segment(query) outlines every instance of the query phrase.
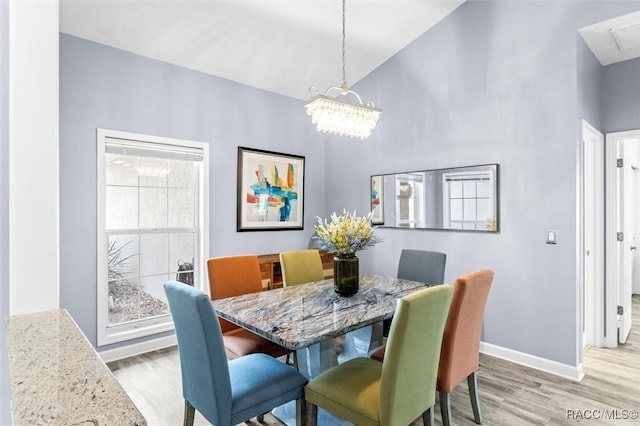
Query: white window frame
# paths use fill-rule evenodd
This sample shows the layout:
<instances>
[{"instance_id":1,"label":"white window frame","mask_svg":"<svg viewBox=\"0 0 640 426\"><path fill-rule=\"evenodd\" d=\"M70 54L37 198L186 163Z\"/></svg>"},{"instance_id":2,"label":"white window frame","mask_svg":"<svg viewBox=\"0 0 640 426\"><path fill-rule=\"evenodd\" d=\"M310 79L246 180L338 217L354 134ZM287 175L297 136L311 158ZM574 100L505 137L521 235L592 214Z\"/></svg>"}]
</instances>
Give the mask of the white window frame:
<instances>
[{"instance_id":1,"label":"white window frame","mask_svg":"<svg viewBox=\"0 0 640 426\"><path fill-rule=\"evenodd\" d=\"M108 317L108 293L107 254L108 236L105 228L106 218L105 204L106 198L106 139L118 139L153 143L179 147L202 149L203 154L202 171L199 176L200 197L198 201L198 213L199 221L196 235L198 259L195 263L194 278L196 287L208 293L204 285L206 281L206 260L209 256L209 144L200 142L139 134L99 128L97 132L97 310L97 345L102 346L174 330L173 322L170 314L117 325L109 327Z\"/></svg>"},{"instance_id":2,"label":"white window frame","mask_svg":"<svg viewBox=\"0 0 640 426\"><path fill-rule=\"evenodd\" d=\"M461 172L443 173L442 177L443 195L443 228L450 229L468 230L463 228L451 228L450 208L450 191L448 183L449 180L458 180L479 181L488 180L492 188L494 187L495 177L492 170L485 170L487 171ZM491 204L493 211L494 218L496 214L496 203L492 195ZM467 221L464 220L455 222L462 222L475 223L477 228L477 225L478 221Z\"/></svg>"}]
</instances>

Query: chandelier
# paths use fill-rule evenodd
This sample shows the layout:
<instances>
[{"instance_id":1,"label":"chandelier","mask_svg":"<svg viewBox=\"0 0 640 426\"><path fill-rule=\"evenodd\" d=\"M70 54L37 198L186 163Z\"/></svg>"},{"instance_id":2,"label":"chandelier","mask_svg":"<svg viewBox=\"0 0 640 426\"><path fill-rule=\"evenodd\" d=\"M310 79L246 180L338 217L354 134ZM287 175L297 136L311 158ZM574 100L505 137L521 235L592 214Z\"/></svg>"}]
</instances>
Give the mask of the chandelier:
<instances>
[{"instance_id":1,"label":"chandelier","mask_svg":"<svg viewBox=\"0 0 640 426\"><path fill-rule=\"evenodd\" d=\"M345 68L345 0L342 0L342 87L331 86L321 95L314 86L309 90L311 98L305 105L308 114L312 119L312 123L316 125L318 131L359 138L363 139L367 138L375 127L381 112L371 101L364 106L359 95L355 92L348 89ZM349 101L343 98L350 94L357 100ZM337 91L334 98L328 94ZM344 97L339 100L339 96Z\"/></svg>"}]
</instances>

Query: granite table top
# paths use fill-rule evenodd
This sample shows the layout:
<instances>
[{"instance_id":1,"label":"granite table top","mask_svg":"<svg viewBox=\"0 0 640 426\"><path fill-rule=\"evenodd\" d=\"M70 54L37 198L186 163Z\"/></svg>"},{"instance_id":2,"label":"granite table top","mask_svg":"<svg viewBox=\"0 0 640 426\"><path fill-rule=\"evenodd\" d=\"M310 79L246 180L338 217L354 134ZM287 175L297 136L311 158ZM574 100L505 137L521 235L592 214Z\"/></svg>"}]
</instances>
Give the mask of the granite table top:
<instances>
[{"instance_id":1,"label":"granite table top","mask_svg":"<svg viewBox=\"0 0 640 426\"><path fill-rule=\"evenodd\" d=\"M147 425L146 421L87 340L65 309L12 316L7 321L7 334L14 420L14 425L101 425L118 426Z\"/></svg>"},{"instance_id":2,"label":"granite table top","mask_svg":"<svg viewBox=\"0 0 640 426\"><path fill-rule=\"evenodd\" d=\"M370 274L360 274L360 291L351 297L343 297L334 292L332 279L211 301L219 316L250 330L289 349L296 350L342 335L348 332L392 317L396 307L397 299L414 292L429 285L419 282Z\"/></svg>"}]
</instances>

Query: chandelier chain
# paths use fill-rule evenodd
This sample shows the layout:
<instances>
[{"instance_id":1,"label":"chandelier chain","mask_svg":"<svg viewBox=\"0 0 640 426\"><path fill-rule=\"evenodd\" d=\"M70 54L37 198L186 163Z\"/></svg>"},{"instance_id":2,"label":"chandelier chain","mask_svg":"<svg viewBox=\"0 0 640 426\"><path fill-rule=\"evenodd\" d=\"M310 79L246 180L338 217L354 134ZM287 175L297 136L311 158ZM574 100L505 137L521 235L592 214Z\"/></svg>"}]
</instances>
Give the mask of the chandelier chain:
<instances>
[{"instance_id":1,"label":"chandelier chain","mask_svg":"<svg viewBox=\"0 0 640 426\"><path fill-rule=\"evenodd\" d=\"M346 90L347 86L346 75L346 33L345 29L346 19L346 9L345 5L347 0L343 0L342 3L342 70L343 90Z\"/></svg>"}]
</instances>

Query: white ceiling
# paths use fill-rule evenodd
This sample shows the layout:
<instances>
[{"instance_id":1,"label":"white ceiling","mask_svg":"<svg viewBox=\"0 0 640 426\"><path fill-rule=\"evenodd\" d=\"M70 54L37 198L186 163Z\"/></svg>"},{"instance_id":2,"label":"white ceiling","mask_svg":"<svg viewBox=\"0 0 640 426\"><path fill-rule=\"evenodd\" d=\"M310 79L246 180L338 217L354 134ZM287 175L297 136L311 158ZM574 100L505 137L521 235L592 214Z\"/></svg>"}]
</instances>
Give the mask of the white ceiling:
<instances>
[{"instance_id":1,"label":"white ceiling","mask_svg":"<svg viewBox=\"0 0 640 426\"><path fill-rule=\"evenodd\" d=\"M309 88L314 85L321 93L329 86L339 86L342 80L341 36L342 32L341 0L60 0L60 31L72 35L156 59L302 100L309 99ZM353 85L449 14L467 0L348 0L346 8L346 74L348 85ZM640 47L620 52L608 29L640 22L640 11L621 18L581 29L584 40L603 65L640 56Z\"/></svg>"},{"instance_id":2,"label":"white ceiling","mask_svg":"<svg viewBox=\"0 0 640 426\"><path fill-rule=\"evenodd\" d=\"M342 4L340 0L128 0L60 0L60 31L72 35L153 58L299 99L308 100L310 87L315 85L322 93L328 86L339 86L342 80ZM462 4L466 0L348 0L346 6L346 74L348 85L353 85Z\"/></svg>"},{"instance_id":3,"label":"white ceiling","mask_svg":"<svg viewBox=\"0 0 640 426\"><path fill-rule=\"evenodd\" d=\"M623 61L640 57L640 11L632 13L601 22L578 30L584 40L599 61L603 66ZM611 33L617 30L621 30L623 44L621 49Z\"/></svg>"}]
</instances>

